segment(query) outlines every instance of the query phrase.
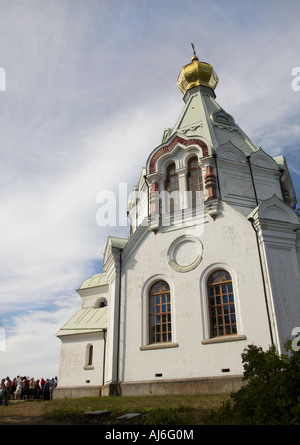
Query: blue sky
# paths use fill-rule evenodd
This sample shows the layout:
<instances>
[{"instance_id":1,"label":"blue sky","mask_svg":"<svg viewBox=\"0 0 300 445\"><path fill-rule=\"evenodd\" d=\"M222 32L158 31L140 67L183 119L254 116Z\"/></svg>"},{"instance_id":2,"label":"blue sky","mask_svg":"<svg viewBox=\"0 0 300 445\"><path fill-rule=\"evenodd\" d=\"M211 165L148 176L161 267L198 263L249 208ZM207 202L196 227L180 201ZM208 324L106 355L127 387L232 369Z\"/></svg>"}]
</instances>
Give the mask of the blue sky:
<instances>
[{"instance_id":1,"label":"blue sky","mask_svg":"<svg viewBox=\"0 0 300 445\"><path fill-rule=\"evenodd\" d=\"M96 224L97 196L101 190L117 191L119 182L127 182L129 192L137 180L150 152L160 144L164 128L173 126L183 107L182 95L175 82L182 66L190 62L192 54L191 41L195 44L199 59L212 63L220 79L216 92L218 103L228 112L255 143L271 155L285 154L299 196L300 93L292 90L292 69L300 65L300 1L292 0L206 0L50 0L0 0L0 66L6 71L6 91L0 91L0 194L1 234L0 267L1 280L0 295L1 306L0 325L6 331L6 351L0 351L0 376L20 374L49 377L57 375L60 343L54 334L81 305L76 290L85 279L100 270L107 235L127 236L128 232L125 227L101 228Z\"/></svg>"}]
</instances>

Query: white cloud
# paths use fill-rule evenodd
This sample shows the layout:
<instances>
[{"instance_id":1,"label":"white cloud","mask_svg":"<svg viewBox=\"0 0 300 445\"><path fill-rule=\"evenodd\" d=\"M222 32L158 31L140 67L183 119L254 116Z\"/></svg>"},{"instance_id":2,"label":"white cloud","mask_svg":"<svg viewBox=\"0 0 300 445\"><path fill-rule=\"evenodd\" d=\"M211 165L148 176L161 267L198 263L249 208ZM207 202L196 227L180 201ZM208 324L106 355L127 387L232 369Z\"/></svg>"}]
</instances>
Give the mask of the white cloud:
<instances>
[{"instance_id":1,"label":"white cloud","mask_svg":"<svg viewBox=\"0 0 300 445\"><path fill-rule=\"evenodd\" d=\"M11 191L11 195L0 202L0 211L3 216L1 222L1 232L6 234L3 238L0 261L3 277L11 277L7 287L2 285L1 293L5 304L19 303L28 293L32 301L40 299L39 292L51 295L66 286L78 284L80 268L84 268L85 263L92 259L101 258L99 250L104 248L107 231L100 230L96 223L97 202L96 197L99 191L110 190L117 192L119 182L129 182L128 189L129 194L136 180L151 148L141 147L140 141L144 136L151 144L153 135L157 136L161 116L146 107L140 107L127 113L127 119L117 115L112 122L106 121L106 132L101 128L94 131L79 144L82 159L71 172L66 168L65 174L60 176L54 184L47 179L39 181L39 187L25 189L19 192L19 185ZM123 233L127 235L128 230L123 229ZM126 205L122 210L126 215ZM117 130L114 136L111 130ZM107 230L117 230L115 227Z\"/></svg>"},{"instance_id":2,"label":"white cloud","mask_svg":"<svg viewBox=\"0 0 300 445\"><path fill-rule=\"evenodd\" d=\"M36 378L51 378L58 375L58 367L60 348L60 340L54 336L66 321L66 317L70 318L74 313L74 303L67 297L64 306L60 308L54 303L43 310L36 311L31 310L18 313L12 319L12 327L8 326L5 331L5 339L6 341L5 350L0 351L0 375L2 379L8 375L12 378L21 375L32 376Z\"/></svg>"}]
</instances>

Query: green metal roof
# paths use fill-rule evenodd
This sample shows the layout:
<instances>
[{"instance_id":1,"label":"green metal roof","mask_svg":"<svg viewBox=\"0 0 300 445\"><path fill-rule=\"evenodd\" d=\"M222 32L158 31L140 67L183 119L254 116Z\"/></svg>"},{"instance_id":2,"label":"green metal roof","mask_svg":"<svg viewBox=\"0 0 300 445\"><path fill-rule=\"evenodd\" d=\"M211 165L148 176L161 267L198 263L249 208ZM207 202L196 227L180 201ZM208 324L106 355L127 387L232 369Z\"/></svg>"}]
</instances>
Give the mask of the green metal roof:
<instances>
[{"instance_id":1,"label":"green metal roof","mask_svg":"<svg viewBox=\"0 0 300 445\"><path fill-rule=\"evenodd\" d=\"M87 333L100 331L107 328L107 314L108 310L107 306L102 308L89 308L81 309L75 313L73 317L64 325L56 335L59 337L61 336L73 334Z\"/></svg>"},{"instance_id":2,"label":"green metal roof","mask_svg":"<svg viewBox=\"0 0 300 445\"><path fill-rule=\"evenodd\" d=\"M117 237L110 236L109 239L111 242L112 249L116 248L117 249L123 249L127 243L128 241L128 239L121 238Z\"/></svg>"},{"instance_id":3,"label":"green metal roof","mask_svg":"<svg viewBox=\"0 0 300 445\"><path fill-rule=\"evenodd\" d=\"M79 289L83 289L100 286L109 284L108 283L108 280L107 275L104 271L103 273L96 274L89 278L84 281L81 285Z\"/></svg>"}]
</instances>

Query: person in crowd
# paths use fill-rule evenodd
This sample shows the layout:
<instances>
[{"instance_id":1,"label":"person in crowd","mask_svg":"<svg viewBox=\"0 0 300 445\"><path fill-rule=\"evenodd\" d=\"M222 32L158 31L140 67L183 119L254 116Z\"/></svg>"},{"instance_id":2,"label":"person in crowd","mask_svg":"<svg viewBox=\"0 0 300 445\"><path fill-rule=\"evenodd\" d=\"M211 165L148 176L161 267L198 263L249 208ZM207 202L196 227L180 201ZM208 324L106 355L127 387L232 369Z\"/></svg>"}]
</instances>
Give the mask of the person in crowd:
<instances>
[{"instance_id":1,"label":"person in crowd","mask_svg":"<svg viewBox=\"0 0 300 445\"><path fill-rule=\"evenodd\" d=\"M21 376L17 376L16 382L17 380L15 395L15 400L20 400L21 398L22 390L23 386L23 382Z\"/></svg>"},{"instance_id":2,"label":"person in crowd","mask_svg":"<svg viewBox=\"0 0 300 445\"><path fill-rule=\"evenodd\" d=\"M41 381L41 390L43 394L44 386L46 382L42 376Z\"/></svg>"},{"instance_id":3,"label":"person in crowd","mask_svg":"<svg viewBox=\"0 0 300 445\"><path fill-rule=\"evenodd\" d=\"M11 397L10 397L12 401L14 399L17 383L17 378L15 377L12 382L11 391Z\"/></svg>"},{"instance_id":4,"label":"person in crowd","mask_svg":"<svg viewBox=\"0 0 300 445\"><path fill-rule=\"evenodd\" d=\"M52 384L51 383L50 379L47 379L45 384L44 385L44 390L43 388L44 395L44 399L46 400L50 400L50 393Z\"/></svg>"},{"instance_id":5,"label":"person in crowd","mask_svg":"<svg viewBox=\"0 0 300 445\"><path fill-rule=\"evenodd\" d=\"M40 381L38 378L35 383L34 394L34 399L37 399L41 398L41 390Z\"/></svg>"},{"instance_id":6,"label":"person in crowd","mask_svg":"<svg viewBox=\"0 0 300 445\"><path fill-rule=\"evenodd\" d=\"M25 375L23 378L24 384L23 389L23 393L22 398L24 399L28 399L29 395L29 380Z\"/></svg>"},{"instance_id":7,"label":"person in crowd","mask_svg":"<svg viewBox=\"0 0 300 445\"><path fill-rule=\"evenodd\" d=\"M32 376L29 382L29 399L33 399L34 397L35 382L33 377Z\"/></svg>"},{"instance_id":8,"label":"person in crowd","mask_svg":"<svg viewBox=\"0 0 300 445\"><path fill-rule=\"evenodd\" d=\"M2 405L2 401L4 397L4 391L3 382L3 378L0 383L0 406Z\"/></svg>"},{"instance_id":9,"label":"person in crowd","mask_svg":"<svg viewBox=\"0 0 300 445\"><path fill-rule=\"evenodd\" d=\"M1 381L0 386L0 404L1 406L3 399L4 401L5 406L9 405L8 404L8 402L10 394L11 393L7 390L6 381L4 377Z\"/></svg>"},{"instance_id":10,"label":"person in crowd","mask_svg":"<svg viewBox=\"0 0 300 445\"><path fill-rule=\"evenodd\" d=\"M11 380L7 375L5 383L6 392L6 396L8 399L9 400L11 396L11 392L12 382Z\"/></svg>"}]
</instances>

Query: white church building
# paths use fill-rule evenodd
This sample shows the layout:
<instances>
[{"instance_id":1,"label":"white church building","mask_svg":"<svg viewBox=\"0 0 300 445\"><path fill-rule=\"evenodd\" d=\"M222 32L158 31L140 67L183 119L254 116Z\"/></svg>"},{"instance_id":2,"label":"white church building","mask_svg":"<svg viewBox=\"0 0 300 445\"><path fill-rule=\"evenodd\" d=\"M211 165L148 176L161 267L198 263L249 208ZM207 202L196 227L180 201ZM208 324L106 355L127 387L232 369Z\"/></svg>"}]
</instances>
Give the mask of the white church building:
<instances>
[{"instance_id":1,"label":"white church building","mask_svg":"<svg viewBox=\"0 0 300 445\"><path fill-rule=\"evenodd\" d=\"M77 291L82 300L82 308L56 333L61 342L58 386L55 392L55 398L87 395L145 395L158 394L217 393L234 391L240 387L243 373L241 354L250 343L266 349L273 343L281 353L293 330L300 322L300 220L295 210L296 196L285 158L281 156L273 158L252 142L235 121L216 101L215 89L219 80L211 64L199 61L195 51L191 62L182 68L177 83L183 94L184 108L174 127L165 130L161 144L150 153L128 203L128 216L130 220L130 235L127 239L108 237L103 260L103 272L86 279Z\"/></svg>"}]
</instances>

